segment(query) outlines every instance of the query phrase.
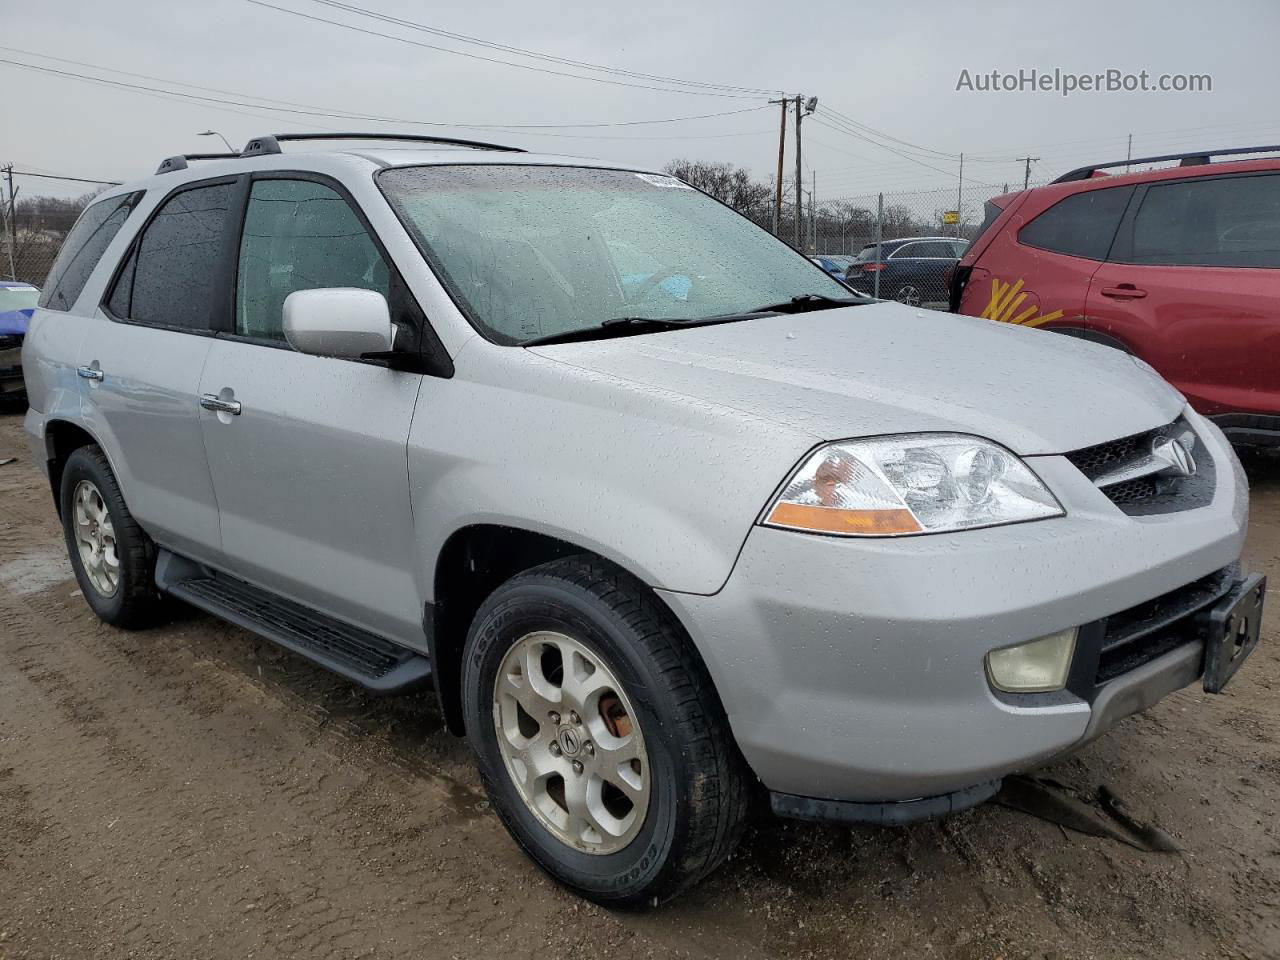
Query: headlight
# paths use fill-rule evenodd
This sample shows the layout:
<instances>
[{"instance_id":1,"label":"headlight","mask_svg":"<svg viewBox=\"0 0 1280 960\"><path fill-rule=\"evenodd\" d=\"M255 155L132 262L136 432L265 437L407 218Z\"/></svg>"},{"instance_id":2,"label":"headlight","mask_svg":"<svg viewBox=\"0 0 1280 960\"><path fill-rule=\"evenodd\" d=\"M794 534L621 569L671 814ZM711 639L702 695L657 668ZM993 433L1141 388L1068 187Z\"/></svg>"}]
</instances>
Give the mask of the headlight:
<instances>
[{"instance_id":1,"label":"headlight","mask_svg":"<svg viewBox=\"0 0 1280 960\"><path fill-rule=\"evenodd\" d=\"M890 536L948 531L1060 516L1064 513L1056 499L1019 458L992 442L964 435L935 433L902 435L830 444L816 451L793 476L765 514L764 524L791 529L849 536Z\"/></svg>"}]
</instances>

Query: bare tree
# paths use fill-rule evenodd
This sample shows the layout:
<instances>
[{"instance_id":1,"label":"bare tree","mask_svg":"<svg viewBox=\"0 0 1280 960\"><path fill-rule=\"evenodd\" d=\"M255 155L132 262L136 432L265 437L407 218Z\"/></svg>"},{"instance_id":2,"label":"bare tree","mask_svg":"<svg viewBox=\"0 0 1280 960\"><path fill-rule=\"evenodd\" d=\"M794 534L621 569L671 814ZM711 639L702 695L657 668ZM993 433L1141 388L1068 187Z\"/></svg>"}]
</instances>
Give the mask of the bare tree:
<instances>
[{"instance_id":1,"label":"bare tree","mask_svg":"<svg viewBox=\"0 0 1280 960\"><path fill-rule=\"evenodd\" d=\"M670 162L663 168L665 173L678 178L712 196L739 212L759 222L761 217L769 216L769 202L772 196L772 188L767 184L753 180L748 170L728 163L678 159Z\"/></svg>"}]
</instances>

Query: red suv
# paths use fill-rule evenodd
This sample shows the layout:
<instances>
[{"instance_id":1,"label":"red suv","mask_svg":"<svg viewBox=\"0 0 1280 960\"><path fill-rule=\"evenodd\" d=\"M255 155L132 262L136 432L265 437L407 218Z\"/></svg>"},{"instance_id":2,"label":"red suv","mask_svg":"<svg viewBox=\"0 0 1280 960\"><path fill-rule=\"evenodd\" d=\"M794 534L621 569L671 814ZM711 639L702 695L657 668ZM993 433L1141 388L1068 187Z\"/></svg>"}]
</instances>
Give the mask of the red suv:
<instances>
[{"instance_id":1,"label":"red suv","mask_svg":"<svg viewBox=\"0 0 1280 960\"><path fill-rule=\"evenodd\" d=\"M982 228L950 277L950 306L955 312L1060 332L1115 346L1146 361L1184 393L1197 411L1212 418L1238 444L1280 445L1280 157L1211 162L1213 156L1280 152L1275 145L1137 159L1078 168L1044 186L991 199ZM1103 169L1176 160L1180 165L1109 176Z\"/></svg>"}]
</instances>

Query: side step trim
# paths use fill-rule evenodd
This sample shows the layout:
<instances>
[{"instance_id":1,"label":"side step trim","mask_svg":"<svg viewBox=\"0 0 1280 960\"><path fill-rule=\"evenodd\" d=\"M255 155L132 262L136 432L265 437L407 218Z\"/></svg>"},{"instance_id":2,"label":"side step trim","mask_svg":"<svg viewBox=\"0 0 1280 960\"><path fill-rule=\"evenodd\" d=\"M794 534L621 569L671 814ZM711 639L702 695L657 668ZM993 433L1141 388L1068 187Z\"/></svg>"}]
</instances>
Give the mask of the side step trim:
<instances>
[{"instance_id":1,"label":"side step trim","mask_svg":"<svg viewBox=\"0 0 1280 960\"><path fill-rule=\"evenodd\" d=\"M162 549L158 554L155 577L158 589L271 641L374 692L388 693L401 691L429 683L433 675L429 658L398 644L223 573L219 573Z\"/></svg>"}]
</instances>

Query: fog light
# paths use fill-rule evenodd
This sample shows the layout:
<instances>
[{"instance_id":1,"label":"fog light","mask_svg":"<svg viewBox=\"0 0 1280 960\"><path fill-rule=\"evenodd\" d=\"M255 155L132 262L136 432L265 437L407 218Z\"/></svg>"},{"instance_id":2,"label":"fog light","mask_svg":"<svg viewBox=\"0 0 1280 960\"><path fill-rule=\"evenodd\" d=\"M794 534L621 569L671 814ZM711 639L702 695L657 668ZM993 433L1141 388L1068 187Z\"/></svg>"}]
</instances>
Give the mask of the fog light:
<instances>
[{"instance_id":1,"label":"fog light","mask_svg":"<svg viewBox=\"0 0 1280 960\"><path fill-rule=\"evenodd\" d=\"M1062 689L1066 683L1078 629L1074 627L1047 636L1013 646L990 651L986 656L986 668L991 684L999 690L1018 693L1048 692Z\"/></svg>"}]
</instances>

